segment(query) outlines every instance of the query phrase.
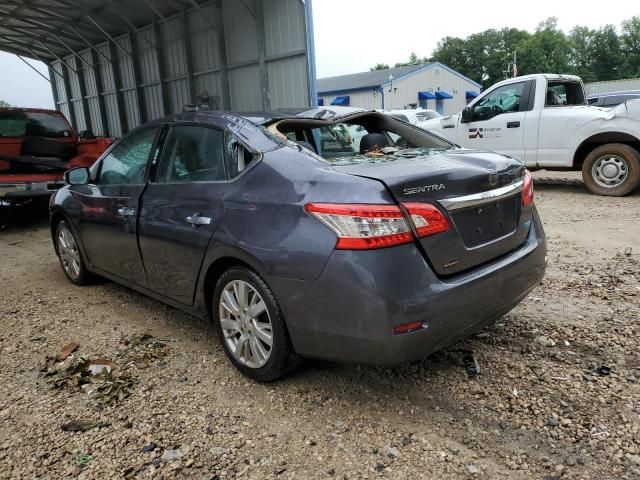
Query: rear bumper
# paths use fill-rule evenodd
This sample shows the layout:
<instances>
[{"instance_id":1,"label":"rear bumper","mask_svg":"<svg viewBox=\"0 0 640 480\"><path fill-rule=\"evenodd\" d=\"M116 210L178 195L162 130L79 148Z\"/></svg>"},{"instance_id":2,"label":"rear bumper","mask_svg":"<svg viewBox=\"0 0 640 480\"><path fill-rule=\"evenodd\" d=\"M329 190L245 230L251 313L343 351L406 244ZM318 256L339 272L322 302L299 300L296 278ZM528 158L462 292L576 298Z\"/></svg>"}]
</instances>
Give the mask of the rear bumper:
<instances>
[{"instance_id":1,"label":"rear bumper","mask_svg":"<svg viewBox=\"0 0 640 480\"><path fill-rule=\"evenodd\" d=\"M536 212L525 244L515 250L476 269L446 279L438 278L413 244L372 251L334 251L319 279L309 282L270 278L270 283L283 310L295 351L304 356L331 360L377 364L391 364L417 360L492 323L517 305L543 278L546 261L546 243L541 225ZM423 322L424 329L399 336L393 333L393 326L416 321Z\"/></svg>"},{"instance_id":2,"label":"rear bumper","mask_svg":"<svg viewBox=\"0 0 640 480\"><path fill-rule=\"evenodd\" d=\"M0 198L6 201L15 202L20 202L35 198L45 198L49 196L64 185L64 180L49 180L51 181L32 182L0 183Z\"/></svg>"}]
</instances>

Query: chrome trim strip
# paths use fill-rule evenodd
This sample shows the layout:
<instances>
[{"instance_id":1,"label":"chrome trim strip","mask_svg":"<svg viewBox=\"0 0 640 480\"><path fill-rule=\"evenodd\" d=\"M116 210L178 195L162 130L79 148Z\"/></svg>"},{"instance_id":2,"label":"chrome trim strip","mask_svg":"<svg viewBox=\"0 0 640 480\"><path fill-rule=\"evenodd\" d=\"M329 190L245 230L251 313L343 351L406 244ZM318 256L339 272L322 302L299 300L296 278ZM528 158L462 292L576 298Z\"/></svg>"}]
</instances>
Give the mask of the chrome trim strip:
<instances>
[{"instance_id":1,"label":"chrome trim strip","mask_svg":"<svg viewBox=\"0 0 640 480\"><path fill-rule=\"evenodd\" d=\"M472 207L476 207L485 204L494 202L514 195L520 193L523 189L523 180L520 180L512 184L492 190L470 195L445 199L439 200L439 202L447 211L453 211Z\"/></svg>"}]
</instances>

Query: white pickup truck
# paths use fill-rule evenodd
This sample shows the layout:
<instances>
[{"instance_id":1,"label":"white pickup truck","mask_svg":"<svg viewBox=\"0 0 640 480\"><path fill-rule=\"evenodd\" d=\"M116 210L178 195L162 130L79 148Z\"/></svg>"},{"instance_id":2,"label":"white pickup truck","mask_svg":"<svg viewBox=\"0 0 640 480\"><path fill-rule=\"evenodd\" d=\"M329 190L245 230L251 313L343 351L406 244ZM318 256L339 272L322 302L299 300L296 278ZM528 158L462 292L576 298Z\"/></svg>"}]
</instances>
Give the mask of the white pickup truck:
<instances>
[{"instance_id":1,"label":"white pickup truck","mask_svg":"<svg viewBox=\"0 0 640 480\"><path fill-rule=\"evenodd\" d=\"M629 101L610 109L588 106L581 78L575 76L550 74L534 74L509 79L495 84L480 95L459 114L423 121L420 126L464 147L499 151L518 157L531 169L581 170L585 184L594 194L620 196L628 194L640 185L640 100Z\"/></svg>"}]
</instances>

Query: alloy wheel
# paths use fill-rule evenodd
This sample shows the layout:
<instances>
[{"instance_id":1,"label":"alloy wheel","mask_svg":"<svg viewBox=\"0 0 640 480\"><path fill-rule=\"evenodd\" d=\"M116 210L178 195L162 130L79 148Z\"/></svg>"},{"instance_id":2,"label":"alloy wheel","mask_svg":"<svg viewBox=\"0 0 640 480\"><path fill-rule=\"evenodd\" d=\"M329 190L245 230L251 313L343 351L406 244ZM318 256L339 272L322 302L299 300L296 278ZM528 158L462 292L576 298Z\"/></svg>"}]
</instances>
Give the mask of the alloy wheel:
<instances>
[{"instance_id":1,"label":"alloy wheel","mask_svg":"<svg viewBox=\"0 0 640 480\"><path fill-rule=\"evenodd\" d=\"M80 275L81 262L80 255L75 239L69 229L65 226L60 229L58 233L58 249L61 262L63 268L70 278L77 280Z\"/></svg>"},{"instance_id":2,"label":"alloy wheel","mask_svg":"<svg viewBox=\"0 0 640 480\"><path fill-rule=\"evenodd\" d=\"M256 289L248 282L241 280L233 280L226 284L220 296L219 305L219 315L221 327L227 347L237 361L251 368L259 368L264 366L270 358L273 342L273 332L271 320L266 304Z\"/></svg>"}]
</instances>

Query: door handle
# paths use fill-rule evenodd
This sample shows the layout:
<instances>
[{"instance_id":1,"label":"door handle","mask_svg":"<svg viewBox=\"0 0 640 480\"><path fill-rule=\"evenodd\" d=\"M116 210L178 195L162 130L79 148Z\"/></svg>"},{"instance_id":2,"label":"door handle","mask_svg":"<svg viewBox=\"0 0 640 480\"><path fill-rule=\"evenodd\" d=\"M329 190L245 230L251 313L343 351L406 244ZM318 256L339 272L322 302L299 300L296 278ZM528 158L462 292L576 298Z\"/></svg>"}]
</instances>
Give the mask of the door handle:
<instances>
[{"instance_id":1,"label":"door handle","mask_svg":"<svg viewBox=\"0 0 640 480\"><path fill-rule=\"evenodd\" d=\"M126 207L120 207L122 208L118 208L117 212L119 215L124 217L129 216L133 216L136 214L136 210L134 208Z\"/></svg>"},{"instance_id":2,"label":"door handle","mask_svg":"<svg viewBox=\"0 0 640 480\"><path fill-rule=\"evenodd\" d=\"M509 121L511 122L507 122L507 128L516 128L520 127L520 121Z\"/></svg>"},{"instance_id":3,"label":"door handle","mask_svg":"<svg viewBox=\"0 0 640 480\"><path fill-rule=\"evenodd\" d=\"M194 214L185 218L186 222L190 223L195 226L206 225L210 225L212 221L211 217L202 216L202 215L198 213L194 213Z\"/></svg>"}]
</instances>

